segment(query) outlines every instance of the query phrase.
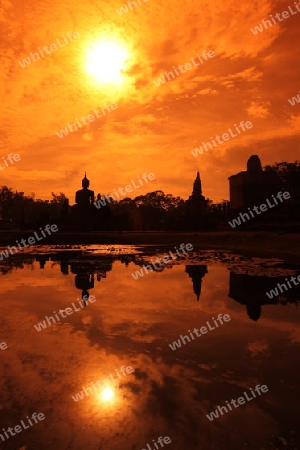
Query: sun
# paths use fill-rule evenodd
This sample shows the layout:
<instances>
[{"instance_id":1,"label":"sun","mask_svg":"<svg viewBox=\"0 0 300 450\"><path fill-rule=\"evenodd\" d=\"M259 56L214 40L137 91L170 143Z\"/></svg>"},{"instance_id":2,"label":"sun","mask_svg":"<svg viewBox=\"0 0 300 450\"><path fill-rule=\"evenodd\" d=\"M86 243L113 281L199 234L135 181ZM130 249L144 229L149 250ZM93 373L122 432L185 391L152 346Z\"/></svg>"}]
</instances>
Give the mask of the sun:
<instances>
[{"instance_id":1,"label":"sun","mask_svg":"<svg viewBox=\"0 0 300 450\"><path fill-rule=\"evenodd\" d=\"M117 84L121 83L124 77L122 71L125 67L125 63L129 56L129 55L125 47L112 41L103 40L95 43L89 48L87 52L86 65L85 65L87 73L96 79L100 83L108 83Z\"/></svg>"},{"instance_id":2,"label":"sun","mask_svg":"<svg viewBox=\"0 0 300 450\"><path fill-rule=\"evenodd\" d=\"M104 389L101 394L101 399L106 402L108 402L112 400L114 396L114 390L108 387Z\"/></svg>"}]
</instances>

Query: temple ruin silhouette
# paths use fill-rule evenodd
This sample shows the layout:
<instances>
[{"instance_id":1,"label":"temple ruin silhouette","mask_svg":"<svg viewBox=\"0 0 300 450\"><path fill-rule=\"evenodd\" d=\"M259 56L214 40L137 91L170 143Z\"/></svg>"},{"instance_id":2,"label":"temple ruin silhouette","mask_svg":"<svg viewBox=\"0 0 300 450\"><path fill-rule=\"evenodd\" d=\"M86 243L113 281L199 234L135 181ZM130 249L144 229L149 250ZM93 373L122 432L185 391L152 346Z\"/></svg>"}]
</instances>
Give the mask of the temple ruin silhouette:
<instances>
[{"instance_id":1,"label":"temple ruin silhouette","mask_svg":"<svg viewBox=\"0 0 300 450\"><path fill-rule=\"evenodd\" d=\"M49 201L35 200L31 198L24 197L23 193L10 193L15 202L12 206L3 202L1 207L2 221L2 226L18 228L22 230L31 229L49 224L56 224L61 232L82 232L87 234L94 231L190 231L212 231L218 229L226 229L234 232L227 222L242 213L247 213L249 208L263 204L274 195L283 190L286 183L291 189L291 198L273 208L268 208L264 213L241 224L238 228L269 229L275 225L280 228L283 222L291 225L293 229L299 230L300 206L300 183L297 183L297 166L292 174L292 181L280 178L273 169L263 170L261 162L258 155L253 155L247 160L247 169L229 177L229 187L230 201L226 200L216 203L204 196L200 172L198 171L192 186L192 191L187 200L157 190L140 195L138 191L132 195L133 199L128 197L115 199L112 194L101 196L99 192L95 200L95 191L90 188L90 182L85 171L81 184L81 188L75 192L75 202L72 206L62 192L59 196L53 193L54 200ZM9 198L8 194L10 190L4 186L3 197Z\"/></svg>"},{"instance_id":2,"label":"temple ruin silhouette","mask_svg":"<svg viewBox=\"0 0 300 450\"><path fill-rule=\"evenodd\" d=\"M281 189L280 177L275 173L264 171L262 167L261 162L258 155L252 155L248 160L247 165L247 169L229 177L230 201L230 209L233 214L236 214L246 208L265 203L266 199L271 199L271 195L276 193Z\"/></svg>"},{"instance_id":3,"label":"temple ruin silhouette","mask_svg":"<svg viewBox=\"0 0 300 450\"><path fill-rule=\"evenodd\" d=\"M202 184L200 176L200 172L198 170L195 182L194 180L192 195L188 199L186 203L187 208L186 213L187 211L187 220L189 228L196 229L200 229L205 227L206 220L208 215L208 202L202 194Z\"/></svg>"}]
</instances>

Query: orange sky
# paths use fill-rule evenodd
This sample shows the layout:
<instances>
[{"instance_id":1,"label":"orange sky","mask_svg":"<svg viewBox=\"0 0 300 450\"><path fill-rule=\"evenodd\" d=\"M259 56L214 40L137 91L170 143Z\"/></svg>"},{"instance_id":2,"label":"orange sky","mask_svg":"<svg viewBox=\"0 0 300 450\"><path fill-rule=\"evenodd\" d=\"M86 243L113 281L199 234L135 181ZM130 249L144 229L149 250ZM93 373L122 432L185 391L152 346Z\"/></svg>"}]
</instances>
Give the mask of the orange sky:
<instances>
[{"instance_id":1,"label":"orange sky","mask_svg":"<svg viewBox=\"0 0 300 450\"><path fill-rule=\"evenodd\" d=\"M115 10L124 4L123 0L87 0L83 1L39 0L2 0L0 4L0 38L4 67L1 71L1 142L0 161L10 153L19 153L22 160L1 170L1 184L26 193L35 192L37 198L51 198L51 192L64 192L73 204L75 190L80 189L85 169L95 193L109 193L146 172L156 174L156 181L131 193L131 197L157 189L187 198L190 194L197 170L201 172L203 194L214 200L228 199L228 176L245 169L250 154L259 154L263 165L278 161L299 159L300 105L291 106L287 100L299 93L299 52L300 12L255 35L249 30L271 15L288 9L294 2L247 1L241 2L200 1L148 0L120 17ZM123 73L123 84L102 85L86 73L85 58L88 47L104 36L126 47L130 56ZM252 121L253 128L196 158L190 152L202 142L226 132L228 128L242 121ZM216 57L159 87L152 81L174 66L183 65L204 50L214 50ZM107 102L117 102L119 108L61 139L55 134L79 117L87 115ZM80 33L80 38L23 68L18 62L45 45L49 46L70 31Z\"/></svg>"}]
</instances>

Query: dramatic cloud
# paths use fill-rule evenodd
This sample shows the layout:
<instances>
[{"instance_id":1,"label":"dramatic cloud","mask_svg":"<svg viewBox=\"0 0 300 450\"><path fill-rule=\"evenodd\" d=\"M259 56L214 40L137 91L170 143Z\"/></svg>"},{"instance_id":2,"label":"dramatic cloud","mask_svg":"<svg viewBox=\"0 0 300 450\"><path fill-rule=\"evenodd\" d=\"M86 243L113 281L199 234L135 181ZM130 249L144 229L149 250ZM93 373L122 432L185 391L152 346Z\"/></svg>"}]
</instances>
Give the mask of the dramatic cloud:
<instances>
[{"instance_id":1,"label":"dramatic cloud","mask_svg":"<svg viewBox=\"0 0 300 450\"><path fill-rule=\"evenodd\" d=\"M79 188L85 169L95 192L110 192L116 187L127 184L131 177L147 171L156 174L155 188L185 197L189 196L196 171L200 169L204 195L216 200L228 197L228 176L245 168L248 157L252 154L260 155L263 165L282 160L295 160L299 151L299 105L291 106L287 101L299 92L297 43L299 39L299 16L295 15L254 35L250 30L274 13L282 11L282 3L266 1L244 3L184 1L177 4L169 0L161 4L154 0L141 4L121 16L116 12L124 3L114 0L100 3L95 0L79 1L37 0L6 2L0 2L2 71L0 75L1 109L1 158L13 152L22 155L19 163L2 171L1 183L22 191L36 193L37 198L49 198L51 191L65 192L73 204L74 191ZM104 38L112 40L126 47L129 57L121 75L123 83L105 86L86 73L85 62L88 49L97 41ZM204 140L224 132L235 123L248 120L253 122L252 130L196 158L190 152ZM117 102L118 108L60 139L56 133L107 103ZM203 51L213 51L215 56L167 81L158 88L154 80L202 55ZM42 48L58 42L65 43L49 54ZM81 34L78 39L69 40L68 32ZM30 57L30 64L19 63ZM39 52L40 58L30 55Z\"/></svg>"}]
</instances>

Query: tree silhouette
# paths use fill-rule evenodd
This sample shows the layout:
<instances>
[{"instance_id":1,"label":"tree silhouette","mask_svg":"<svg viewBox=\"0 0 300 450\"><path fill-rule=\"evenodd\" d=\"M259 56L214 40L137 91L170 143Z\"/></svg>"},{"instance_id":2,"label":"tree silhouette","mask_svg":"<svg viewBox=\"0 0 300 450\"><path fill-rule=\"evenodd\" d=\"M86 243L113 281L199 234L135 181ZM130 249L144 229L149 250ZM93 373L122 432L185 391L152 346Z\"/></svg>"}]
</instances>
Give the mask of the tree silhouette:
<instances>
[{"instance_id":1,"label":"tree silhouette","mask_svg":"<svg viewBox=\"0 0 300 450\"><path fill-rule=\"evenodd\" d=\"M284 161L270 165L265 166L265 170L268 172L274 172L279 176L282 181L282 188L288 190L292 190L295 188L299 188L300 184L300 161L296 160L296 161L291 163Z\"/></svg>"},{"instance_id":2,"label":"tree silhouette","mask_svg":"<svg viewBox=\"0 0 300 450\"><path fill-rule=\"evenodd\" d=\"M14 201L14 194L12 190L6 186L2 186L0 190L0 202L1 214L3 219L7 219L10 218L10 210L12 209Z\"/></svg>"}]
</instances>

